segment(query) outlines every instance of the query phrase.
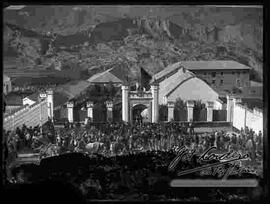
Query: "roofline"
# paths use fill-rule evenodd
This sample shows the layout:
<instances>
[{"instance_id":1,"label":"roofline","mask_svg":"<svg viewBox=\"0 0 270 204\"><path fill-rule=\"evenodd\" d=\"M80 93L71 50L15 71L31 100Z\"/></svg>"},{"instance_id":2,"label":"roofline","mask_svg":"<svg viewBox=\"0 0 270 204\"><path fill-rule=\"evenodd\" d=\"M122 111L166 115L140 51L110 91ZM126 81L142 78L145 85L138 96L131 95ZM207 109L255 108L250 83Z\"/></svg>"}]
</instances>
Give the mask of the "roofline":
<instances>
[{"instance_id":1,"label":"roofline","mask_svg":"<svg viewBox=\"0 0 270 204\"><path fill-rule=\"evenodd\" d=\"M91 84L111 84L109 83L118 84L123 84L123 82L115 82L109 81L107 82L88 82Z\"/></svg>"},{"instance_id":2,"label":"roofline","mask_svg":"<svg viewBox=\"0 0 270 204\"><path fill-rule=\"evenodd\" d=\"M166 78L169 74L171 76L173 73L177 73L180 68L177 68L164 75L160 77L155 79L155 81L160 82L164 80L163 78Z\"/></svg>"},{"instance_id":3,"label":"roofline","mask_svg":"<svg viewBox=\"0 0 270 204\"><path fill-rule=\"evenodd\" d=\"M188 70L251 70L252 68L243 64L240 63L234 60L201 60L197 61L180 61L167 66L167 67L159 72L153 75L153 78L155 78L157 74L168 68L170 67L168 66L172 66L178 63L181 63L179 64L180 66L174 69L168 73L158 78L156 78L156 81L158 81L162 78L165 77L175 71L181 69L179 68L183 67ZM183 63L188 62L211 62L213 61L232 61L244 66L246 67L242 68L236 68L238 69L233 68L211 69L203 69L191 68L193 67L189 68L186 64L185 66Z\"/></svg>"}]
</instances>

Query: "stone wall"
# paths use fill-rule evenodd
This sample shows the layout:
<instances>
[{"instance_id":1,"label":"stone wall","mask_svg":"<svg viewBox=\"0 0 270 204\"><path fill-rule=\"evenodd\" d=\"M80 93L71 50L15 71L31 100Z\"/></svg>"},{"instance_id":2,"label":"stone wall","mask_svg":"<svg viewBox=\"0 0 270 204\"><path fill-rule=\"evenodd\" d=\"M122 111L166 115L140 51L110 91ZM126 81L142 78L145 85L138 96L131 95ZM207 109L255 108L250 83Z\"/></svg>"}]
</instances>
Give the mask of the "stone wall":
<instances>
[{"instance_id":1,"label":"stone wall","mask_svg":"<svg viewBox=\"0 0 270 204\"><path fill-rule=\"evenodd\" d=\"M252 129L257 133L260 131L263 131L263 115L262 111L258 109L254 109L252 110L247 108L247 107L236 103L234 107L233 114L233 126L238 129L245 128L245 126Z\"/></svg>"},{"instance_id":2,"label":"stone wall","mask_svg":"<svg viewBox=\"0 0 270 204\"><path fill-rule=\"evenodd\" d=\"M3 122L5 131L6 130L10 130L15 129L18 127L22 127L23 123L24 124L27 126L32 126L32 127L36 126L40 124L40 114L41 116L41 123L43 124L48 121L48 115L47 104L46 100L42 100L41 102L37 102L34 104L30 106L27 106L11 115L8 116L4 118L4 122Z\"/></svg>"}]
</instances>

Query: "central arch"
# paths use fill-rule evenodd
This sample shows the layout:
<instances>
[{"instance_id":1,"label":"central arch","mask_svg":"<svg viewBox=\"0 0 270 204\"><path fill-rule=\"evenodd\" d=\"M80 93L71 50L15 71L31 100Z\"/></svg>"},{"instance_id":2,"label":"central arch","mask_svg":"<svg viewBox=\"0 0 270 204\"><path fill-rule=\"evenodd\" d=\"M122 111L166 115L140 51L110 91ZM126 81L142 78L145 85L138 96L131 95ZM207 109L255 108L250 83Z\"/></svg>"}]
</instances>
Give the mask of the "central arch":
<instances>
[{"instance_id":1,"label":"central arch","mask_svg":"<svg viewBox=\"0 0 270 204\"><path fill-rule=\"evenodd\" d=\"M158 85L156 84L152 84L151 87L151 91L129 91L129 86L125 85L122 85L122 121L129 122L133 123L133 112L135 113L135 116L140 112L144 111L147 107L147 110L144 112L148 112L149 117L144 121L154 122L154 123L158 122L158 113L159 115L158 108ZM139 105L138 108L134 106ZM137 111L133 111L134 108Z\"/></svg>"},{"instance_id":2,"label":"central arch","mask_svg":"<svg viewBox=\"0 0 270 204\"><path fill-rule=\"evenodd\" d=\"M150 122L149 119L148 111L149 107L147 105L143 104L134 104L134 106L132 108L132 123L138 122L142 123L140 122Z\"/></svg>"}]
</instances>

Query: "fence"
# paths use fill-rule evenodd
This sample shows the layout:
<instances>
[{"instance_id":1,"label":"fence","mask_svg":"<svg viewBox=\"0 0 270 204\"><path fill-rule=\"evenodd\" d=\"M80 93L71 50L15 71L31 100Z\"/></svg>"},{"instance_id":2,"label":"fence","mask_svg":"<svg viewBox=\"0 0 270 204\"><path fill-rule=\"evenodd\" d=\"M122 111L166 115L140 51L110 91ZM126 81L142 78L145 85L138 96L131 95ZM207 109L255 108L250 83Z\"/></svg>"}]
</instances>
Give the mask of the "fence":
<instances>
[{"instance_id":1,"label":"fence","mask_svg":"<svg viewBox=\"0 0 270 204\"><path fill-rule=\"evenodd\" d=\"M174 111L174 120L177 121L187 121L187 110L185 109L179 109L175 108Z\"/></svg>"},{"instance_id":2,"label":"fence","mask_svg":"<svg viewBox=\"0 0 270 204\"><path fill-rule=\"evenodd\" d=\"M160 105L159 112L159 121L167 121L168 119L168 110L167 106L162 105L161 107Z\"/></svg>"},{"instance_id":3,"label":"fence","mask_svg":"<svg viewBox=\"0 0 270 204\"><path fill-rule=\"evenodd\" d=\"M79 108L74 108L73 111L74 122L84 122L86 117L87 117L87 112L86 110L82 110Z\"/></svg>"},{"instance_id":4,"label":"fence","mask_svg":"<svg viewBox=\"0 0 270 204\"><path fill-rule=\"evenodd\" d=\"M116 122L121 122L122 120L122 107L121 106L117 106L113 108L113 121Z\"/></svg>"},{"instance_id":5,"label":"fence","mask_svg":"<svg viewBox=\"0 0 270 204\"><path fill-rule=\"evenodd\" d=\"M93 110L93 122L106 122L107 120L107 110L105 106L95 106Z\"/></svg>"},{"instance_id":6,"label":"fence","mask_svg":"<svg viewBox=\"0 0 270 204\"><path fill-rule=\"evenodd\" d=\"M41 103L38 102L30 106L27 106L11 115L8 116L4 118L4 129L7 130L12 130L22 126L24 124L27 126L31 126L33 127L39 125L40 123L43 124L47 122L48 120L48 112L46 99L40 102Z\"/></svg>"},{"instance_id":7,"label":"fence","mask_svg":"<svg viewBox=\"0 0 270 204\"><path fill-rule=\"evenodd\" d=\"M193 121L207 121L207 109L203 108L204 109L194 109L193 114Z\"/></svg>"},{"instance_id":8,"label":"fence","mask_svg":"<svg viewBox=\"0 0 270 204\"><path fill-rule=\"evenodd\" d=\"M213 110L213 121L226 121L227 119L227 110Z\"/></svg>"}]
</instances>

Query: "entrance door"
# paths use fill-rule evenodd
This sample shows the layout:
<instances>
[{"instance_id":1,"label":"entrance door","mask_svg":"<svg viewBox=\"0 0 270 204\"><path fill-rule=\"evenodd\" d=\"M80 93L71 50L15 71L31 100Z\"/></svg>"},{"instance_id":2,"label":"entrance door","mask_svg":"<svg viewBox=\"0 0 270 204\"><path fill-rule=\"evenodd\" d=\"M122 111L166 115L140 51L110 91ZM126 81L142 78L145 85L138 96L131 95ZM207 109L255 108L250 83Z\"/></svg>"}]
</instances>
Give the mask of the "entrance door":
<instances>
[{"instance_id":1,"label":"entrance door","mask_svg":"<svg viewBox=\"0 0 270 204\"><path fill-rule=\"evenodd\" d=\"M132 122L135 123L150 122L149 120L150 116L149 118L148 108L147 106L142 104L137 104L139 105L135 105L132 109Z\"/></svg>"}]
</instances>

